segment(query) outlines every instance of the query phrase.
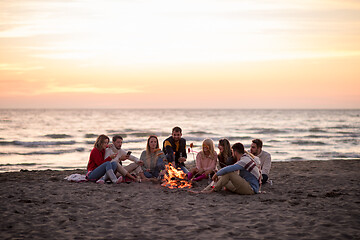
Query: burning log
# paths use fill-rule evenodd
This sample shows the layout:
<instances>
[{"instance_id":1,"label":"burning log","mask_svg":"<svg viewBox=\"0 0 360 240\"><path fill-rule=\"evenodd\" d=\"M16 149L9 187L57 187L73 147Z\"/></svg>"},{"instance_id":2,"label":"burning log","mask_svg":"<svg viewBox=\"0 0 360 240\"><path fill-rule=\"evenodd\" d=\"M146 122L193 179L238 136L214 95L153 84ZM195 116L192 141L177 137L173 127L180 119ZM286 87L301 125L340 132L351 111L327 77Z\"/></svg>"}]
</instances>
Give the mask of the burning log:
<instances>
[{"instance_id":1,"label":"burning log","mask_svg":"<svg viewBox=\"0 0 360 240\"><path fill-rule=\"evenodd\" d=\"M173 167L171 163L170 162L167 166L166 164L166 173L164 176L163 182L161 185L165 187L167 187L171 189L178 188L190 188L192 187L192 183L188 181L187 176L184 172Z\"/></svg>"}]
</instances>

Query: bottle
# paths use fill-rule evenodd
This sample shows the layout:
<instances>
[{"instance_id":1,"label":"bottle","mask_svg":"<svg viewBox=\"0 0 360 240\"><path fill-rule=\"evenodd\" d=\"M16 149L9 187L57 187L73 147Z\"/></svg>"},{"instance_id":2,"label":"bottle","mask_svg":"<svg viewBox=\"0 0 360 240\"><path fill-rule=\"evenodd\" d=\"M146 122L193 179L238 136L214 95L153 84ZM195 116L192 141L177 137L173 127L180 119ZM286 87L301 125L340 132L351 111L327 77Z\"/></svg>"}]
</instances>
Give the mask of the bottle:
<instances>
[{"instance_id":1,"label":"bottle","mask_svg":"<svg viewBox=\"0 0 360 240\"><path fill-rule=\"evenodd\" d=\"M208 177L208 183L209 185L212 181L211 174L209 172Z\"/></svg>"}]
</instances>

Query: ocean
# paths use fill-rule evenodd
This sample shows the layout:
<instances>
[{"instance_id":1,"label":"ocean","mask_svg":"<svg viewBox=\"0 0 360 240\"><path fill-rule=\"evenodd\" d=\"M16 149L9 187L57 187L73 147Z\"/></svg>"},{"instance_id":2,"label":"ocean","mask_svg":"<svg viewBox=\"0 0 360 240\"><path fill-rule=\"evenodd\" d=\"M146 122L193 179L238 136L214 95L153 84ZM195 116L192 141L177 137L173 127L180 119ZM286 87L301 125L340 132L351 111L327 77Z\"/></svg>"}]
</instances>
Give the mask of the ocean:
<instances>
[{"instance_id":1,"label":"ocean","mask_svg":"<svg viewBox=\"0 0 360 240\"><path fill-rule=\"evenodd\" d=\"M268 151L272 156L272 161L289 161L349 159L360 160L359 138L360 134L360 110L218 110L214 109L208 110L183 109L179 110L163 109L144 110L112 109L103 110L93 109L62 110L56 109L0 109L0 172L17 171L22 169L33 170L50 170L85 169L96 137L100 134L107 134L110 138L117 133L124 137L123 149L132 151L138 158L146 146L147 137L153 134L157 135L161 144L171 133L171 129L175 126L180 126L183 130L183 136L187 141L187 145L193 143L195 152L201 151L201 142L206 138L212 138L218 151L217 144L219 139L225 137L229 139L231 143L242 142L248 150L252 139L259 138L264 142L263 150ZM188 154L188 162L194 161L196 154Z\"/></svg>"}]
</instances>

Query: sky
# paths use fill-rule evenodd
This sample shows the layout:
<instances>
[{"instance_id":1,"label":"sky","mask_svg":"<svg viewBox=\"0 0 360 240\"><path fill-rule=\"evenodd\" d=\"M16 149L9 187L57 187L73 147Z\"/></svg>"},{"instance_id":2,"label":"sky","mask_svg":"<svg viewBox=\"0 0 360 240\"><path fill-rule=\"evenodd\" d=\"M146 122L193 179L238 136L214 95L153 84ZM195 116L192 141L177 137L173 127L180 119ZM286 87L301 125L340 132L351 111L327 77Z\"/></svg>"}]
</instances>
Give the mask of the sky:
<instances>
[{"instance_id":1,"label":"sky","mask_svg":"<svg viewBox=\"0 0 360 240\"><path fill-rule=\"evenodd\" d=\"M60 0L0 0L0 108L217 108L328 108L332 109L360 108L360 1L356 0L266 0L142 0L76 0L72 1Z\"/></svg>"}]
</instances>

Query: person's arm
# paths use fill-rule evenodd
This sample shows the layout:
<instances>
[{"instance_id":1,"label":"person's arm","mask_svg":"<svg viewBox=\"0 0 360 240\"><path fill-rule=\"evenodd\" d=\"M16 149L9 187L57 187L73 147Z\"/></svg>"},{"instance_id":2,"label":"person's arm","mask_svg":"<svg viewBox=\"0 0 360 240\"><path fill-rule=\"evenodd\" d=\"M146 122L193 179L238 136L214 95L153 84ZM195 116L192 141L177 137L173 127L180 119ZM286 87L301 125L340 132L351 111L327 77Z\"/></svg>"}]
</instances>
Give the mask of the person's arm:
<instances>
[{"instance_id":1,"label":"person's arm","mask_svg":"<svg viewBox=\"0 0 360 240\"><path fill-rule=\"evenodd\" d=\"M110 155L114 154L113 153L111 149L110 148L106 148L105 151L105 158L106 160L109 156L110 158Z\"/></svg>"},{"instance_id":2,"label":"person's arm","mask_svg":"<svg viewBox=\"0 0 360 240\"><path fill-rule=\"evenodd\" d=\"M228 166L221 169L216 173L217 176L221 176L227 173L239 170L241 170L244 168L238 164L234 164L229 166Z\"/></svg>"},{"instance_id":3,"label":"person's arm","mask_svg":"<svg viewBox=\"0 0 360 240\"><path fill-rule=\"evenodd\" d=\"M147 167L150 167L145 165L147 163L146 158L146 150L142 152L140 157L140 161L144 162L144 166L143 164L142 168L144 171L148 170Z\"/></svg>"},{"instance_id":4,"label":"person's arm","mask_svg":"<svg viewBox=\"0 0 360 240\"><path fill-rule=\"evenodd\" d=\"M174 160L174 152L170 142L169 141L165 141L164 143L164 147L167 154L166 153L167 159L167 161L170 162L174 162L175 158Z\"/></svg>"},{"instance_id":5,"label":"person's arm","mask_svg":"<svg viewBox=\"0 0 360 240\"><path fill-rule=\"evenodd\" d=\"M90 157L92 160L96 165L97 166L99 166L105 162L110 161L111 161L111 157L109 155L108 157L104 159L100 151L98 150L94 151L92 151Z\"/></svg>"},{"instance_id":6,"label":"person's arm","mask_svg":"<svg viewBox=\"0 0 360 240\"><path fill-rule=\"evenodd\" d=\"M133 155L130 154L129 158L128 159L135 162L135 163L139 163L140 161L138 158Z\"/></svg>"},{"instance_id":7,"label":"person's arm","mask_svg":"<svg viewBox=\"0 0 360 240\"><path fill-rule=\"evenodd\" d=\"M201 161L202 160L201 153L199 152L196 157L195 164L196 162L196 167L200 172L202 170L202 166Z\"/></svg>"},{"instance_id":8,"label":"person's arm","mask_svg":"<svg viewBox=\"0 0 360 240\"><path fill-rule=\"evenodd\" d=\"M183 157L187 159L187 152L186 141L184 138L184 149L182 150L183 152Z\"/></svg>"},{"instance_id":9,"label":"person's arm","mask_svg":"<svg viewBox=\"0 0 360 240\"><path fill-rule=\"evenodd\" d=\"M271 156L270 154L266 154L264 158L264 163L262 167L262 173L268 175L269 175L271 167Z\"/></svg>"}]
</instances>

